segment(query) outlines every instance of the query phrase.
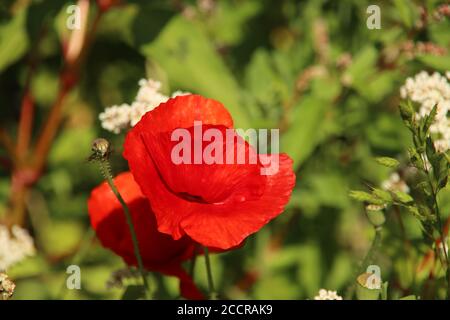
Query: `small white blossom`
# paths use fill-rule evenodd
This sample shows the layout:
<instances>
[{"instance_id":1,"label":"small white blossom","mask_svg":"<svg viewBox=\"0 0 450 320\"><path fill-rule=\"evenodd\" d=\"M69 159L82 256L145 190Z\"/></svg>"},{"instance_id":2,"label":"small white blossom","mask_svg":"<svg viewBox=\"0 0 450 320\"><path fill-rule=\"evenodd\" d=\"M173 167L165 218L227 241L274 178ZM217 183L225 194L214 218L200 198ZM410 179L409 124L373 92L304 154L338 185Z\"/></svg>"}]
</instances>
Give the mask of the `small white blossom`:
<instances>
[{"instance_id":1,"label":"small white blossom","mask_svg":"<svg viewBox=\"0 0 450 320\"><path fill-rule=\"evenodd\" d=\"M4 273L0 272L0 300L7 300L12 297L13 294L16 286L14 282Z\"/></svg>"},{"instance_id":2,"label":"small white blossom","mask_svg":"<svg viewBox=\"0 0 450 320\"><path fill-rule=\"evenodd\" d=\"M129 127L130 121L131 106L125 104L121 104L123 105L109 107L104 110L104 112L100 113L99 118L101 122L102 127L106 130L113 132L117 134L128 127Z\"/></svg>"},{"instance_id":3,"label":"small white blossom","mask_svg":"<svg viewBox=\"0 0 450 320\"><path fill-rule=\"evenodd\" d=\"M424 71L422 71L413 78L407 78L405 85L400 88L400 94L403 99L408 98L415 102L420 104L420 108L417 113L417 117L421 118L429 114L435 105L437 106L437 112L434 123L430 126L430 132L437 136L437 140L435 140L435 148L440 152L445 152L450 149L450 122L447 116L450 110L450 84L446 78L450 79L450 72L446 71L446 77L436 72L431 75Z\"/></svg>"},{"instance_id":4,"label":"small white blossom","mask_svg":"<svg viewBox=\"0 0 450 320\"><path fill-rule=\"evenodd\" d=\"M449 138L445 139L441 139L434 141L434 145L437 152L443 153L450 149L450 143Z\"/></svg>"},{"instance_id":5,"label":"small white blossom","mask_svg":"<svg viewBox=\"0 0 450 320\"><path fill-rule=\"evenodd\" d=\"M336 293L338 292L335 291L323 289L320 289L318 295L314 297L314 300L343 300L343 298Z\"/></svg>"},{"instance_id":6,"label":"small white blossom","mask_svg":"<svg viewBox=\"0 0 450 320\"><path fill-rule=\"evenodd\" d=\"M159 91L161 88L161 83L157 81L150 79L142 79L138 82L140 87L135 100L135 101L139 102L144 103L149 107L154 108L158 106L159 104L168 100L168 97L160 93Z\"/></svg>"},{"instance_id":7,"label":"small white blossom","mask_svg":"<svg viewBox=\"0 0 450 320\"><path fill-rule=\"evenodd\" d=\"M35 250L34 243L32 238L26 230L16 225L12 227L10 232L8 227L4 225L0 225L0 270L5 270L26 258L35 254Z\"/></svg>"},{"instance_id":8,"label":"small white blossom","mask_svg":"<svg viewBox=\"0 0 450 320\"><path fill-rule=\"evenodd\" d=\"M397 172L393 172L388 179L382 182L382 187L384 190L393 191L400 191L405 193L409 193L410 190L407 184L402 180Z\"/></svg>"},{"instance_id":9,"label":"small white blossom","mask_svg":"<svg viewBox=\"0 0 450 320\"><path fill-rule=\"evenodd\" d=\"M130 126L133 127L140 121L144 114L154 109L157 105L150 105L142 102L134 101L131 106L130 117Z\"/></svg>"},{"instance_id":10,"label":"small white blossom","mask_svg":"<svg viewBox=\"0 0 450 320\"><path fill-rule=\"evenodd\" d=\"M132 102L131 105L125 104L118 106L113 106L105 109L105 111L98 116L100 120L103 128L117 134L123 130L136 125L146 113L154 109L162 103L167 101L169 97L161 93L161 83L151 79L141 79L139 82L139 89L136 96L135 101ZM175 91L171 97L190 94L189 92Z\"/></svg>"}]
</instances>

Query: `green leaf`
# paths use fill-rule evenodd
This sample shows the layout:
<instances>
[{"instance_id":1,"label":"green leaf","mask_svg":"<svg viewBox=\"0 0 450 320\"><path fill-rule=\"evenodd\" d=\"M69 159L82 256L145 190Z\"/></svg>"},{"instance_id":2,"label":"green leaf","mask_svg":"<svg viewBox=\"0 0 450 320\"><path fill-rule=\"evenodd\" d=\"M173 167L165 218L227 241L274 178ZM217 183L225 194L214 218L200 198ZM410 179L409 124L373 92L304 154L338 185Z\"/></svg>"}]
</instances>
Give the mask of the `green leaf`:
<instances>
[{"instance_id":1,"label":"green leaf","mask_svg":"<svg viewBox=\"0 0 450 320\"><path fill-rule=\"evenodd\" d=\"M414 9L414 5L412 2L401 0L394 0L393 2L396 8L403 23L408 29L412 27L414 23L416 16Z\"/></svg>"},{"instance_id":2,"label":"green leaf","mask_svg":"<svg viewBox=\"0 0 450 320\"><path fill-rule=\"evenodd\" d=\"M279 97L284 96L286 99L290 93L290 89L280 77L278 73L275 69L273 59L268 52L269 51L259 49L255 52L245 71L245 84L249 91L259 104L265 106L272 108L276 108L279 107Z\"/></svg>"},{"instance_id":3,"label":"green leaf","mask_svg":"<svg viewBox=\"0 0 450 320\"><path fill-rule=\"evenodd\" d=\"M397 201L402 202L400 203L406 204L414 201L414 199L408 194L407 193L396 190L397 191L392 191L393 196L394 194L394 199Z\"/></svg>"},{"instance_id":4,"label":"green leaf","mask_svg":"<svg viewBox=\"0 0 450 320\"><path fill-rule=\"evenodd\" d=\"M377 58L377 50L372 46L368 46L361 49L355 57L354 56L353 62L349 67L346 72L346 76L350 78L352 83L357 85L364 83L368 76L375 72L375 66ZM367 83L364 84L367 85Z\"/></svg>"},{"instance_id":5,"label":"green leaf","mask_svg":"<svg viewBox=\"0 0 450 320\"><path fill-rule=\"evenodd\" d=\"M335 120L329 112L333 104L333 99L339 94L341 87L337 79L333 78L317 78L311 82L311 95L306 96L295 105L291 119L291 123L289 128L281 137L280 147L282 152L286 152L294 161L294 169L298 168L303 161L307 159L314 150L318 144L329 136L335 128ZM328 90L322 90L325 86Z\"/></svg>"},{"instance_id":6,"label":"green leaf","mask_svg":"<svg viewBox=\"0 0 450 320\"><path fill-rule=\"evenodd\" d=\"M291 126L281 137L280 147L282 151L288 154L294 161L294 168L298 168L301 163L313 152L319 141L317 129L321 127L324 120L324 116L328 105L322 100L313 96L306 96L296 107L291 121L296 124Z\"/></svg>"},{"instance_id":7,"label":"green leaf","mask_svg":"<svg viewBox=\"0 0 450 320\"><path fill-rule=\"evenodd\" d=\"M245 128L251 126L245 110L241 105L241 94L237 83L206 35L197 25L177 15L168 23L156 39L151 43L141 46L142 53L150 60L154 59L166 72L173 88L185 90L204 95L222 102L233 116L235 126Z\"/></svg>"},{"instance_id":8,"label":"green leaf","mask_svg":"<svg viewBox=\"0 0 450 320\"><path fill-rule=\"evenodd\" d=\"M399 108L401 116L406 125L410 128L411 127L411 123L413 119L415 112L410 100L409 102L409 100L405 102L401 102L399 105Z\"/></svg>"},{"instance_id":9,"label":"green leaf","mask_svg":"<svg viewBox=\"0 0 450 320\"><path fill-rule=\"evenodd\" d=\"M408 148L408 151L411 163L417 168L423 170L424 170L423 162L420 156L417 151L413 148Z\"/></svg>"},{"instance_id":10,"label":"green leaf","mask_svg":"<svg viewBox=\"0 0 450 320\"><path fill-rule=\"evenodd\" d=\"M418 59L426 65L434 69L444 72L450 70L450 60L447 55L442 56L430 55L421 55L417 57L419 58Z\"/></svg>"},{"instance_id":11,"label":"green leaf","mask_svg":"<svg viewBox=\"0 0 450 320\"><path fill-rule=\"evenodd\" d=\"M393 168L395 168L399 166L399 161L393 158L387 157L378 157L375 159L377 163L386 167Z\"/></svg>"},{"instance_id":12,"label":"green leaf","mask_svg":"<svg viewBox=\"0 0 450 320\"><path fill-rule=\"evenodd\" d=\"M392 197L389 191L384 190L376 188L374 188L373 191L372 191L375 196L384 201L390 203L388 202L392 202Z\"/></svg>"},{"instance_id":13,"label":"green leaf","mask_svg":"<svg viewBox=\"0 0 450 320\"><path fill-rule=\"evenodd\" d=\"M27 50L29 45L26 31L25 27L26 11L22 10L15 15L12 19L5 24L0 25L0 72L9 66L17 61L25 54Z\"/></svg>"},{"instance_id":14,"label":"green leaf","mask_svg":"<svg viewBox=\"0 0 450 320\"><path fill-rule=\"evenodd\" d=\"M372 204L381 205L385 204L385 201L374 195L363 191L350 191L349 196L354 199L358 201L371 203Z\"/></svg>"},{"instance_id":15,"label":"green leaf","mask_svg":"<svg viewBox=\"0 0 450 320\"><path fill-rule=\"evenodd\" d=\"M437 103L433 108L430 114L423 118L423 121L422 128L424 136L422 139L424 140L428 134L430 126L434 123L436 117L437 111Z\"/></svg>"}]
</instances>

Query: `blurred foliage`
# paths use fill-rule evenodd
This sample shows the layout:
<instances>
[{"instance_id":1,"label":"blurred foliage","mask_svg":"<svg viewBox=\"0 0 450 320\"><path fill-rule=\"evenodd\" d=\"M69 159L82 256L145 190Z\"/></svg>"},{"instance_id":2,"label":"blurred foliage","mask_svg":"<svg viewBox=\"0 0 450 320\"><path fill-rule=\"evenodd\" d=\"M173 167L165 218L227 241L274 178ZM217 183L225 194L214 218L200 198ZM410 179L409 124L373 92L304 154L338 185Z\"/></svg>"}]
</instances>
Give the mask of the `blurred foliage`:
<instances>
[{"instance_id":1,"label":"blurred foliage","mask_svg":"<svg viewBox=\"0 0 450 320\"><path fill-rule=\"evenodd\" d=\"M416 1L375 1L381 8L382 29L370 31L366 26L367 8L374 1L360 0L272 1L268 0L180 1L140 1L134 0L110 9L101 18L78 83L65 102L63 124L52 146L45 173L32 190L27 206L29 218L26 222L36 241L38 255L22 262L7 272L17 284L15 299L119 299L124 293L123 289L107 289L105 284L112 271L123 268L122 260L89 239L89 223L86 203L91 189L101 182L101 174L85 161L89 154L91 141L99 135L111 140L115 150L112 161L116 173L127 170L126 162L121 158L123 135L113 135L101 129L97 116L106 106L131 101L136 93L138 79L147 77L161 80L165 93L180 90L198 93L223 102L233 115L236 127L281 128L281 149L294 159L298 180L286 212L250 238L242 249L212 257L214 276L221 295L230 298L281 299L312 299L321 287L337 291L343 295L369 245L374 233L361 205L348 196L349 190L369 186L379 186L393 170L376 164L375 157L387 156L402 159L412 142L398 114L399 89L405 79L421 70L450 71L450 57L425 54L409 56L402 51L406 41L429 41L448 50L450 46L450 19L428 20L426 26L419 26L420 6L431 12L442 2L436 0ZM34 134L38 131L58 93L62 40L69 32L65 26L69 1L8 1L0 3L0 126L14 136L20 112L20 104L31 57L37 52L39 59L30 85L36 103ZM381 247L375 262L381 266L383 280L389 280L389 295L394 298L413 294L426 296L428 273L415 271L426 250L421 243L420 223L401 210L388 212ZM79 258L82 275L82 290L65 290L66 267ZM152 276L152 284L156 284L161 298L178 296L177 279ZM0 215L5 212L10 191L10 176L7 166L0 169ZM207 287L203 259L199 257L194 278L203 290ZM450 215L450 190L446 189L440 198L443 217ZM82 258L77 255L84 242L90 244ZM136 288L131 287L124 297L129 297ZM444 292L436 292L433 297L443 297ZM0 158L6 154L0 149Z\"/></svg>"}]
</instances>

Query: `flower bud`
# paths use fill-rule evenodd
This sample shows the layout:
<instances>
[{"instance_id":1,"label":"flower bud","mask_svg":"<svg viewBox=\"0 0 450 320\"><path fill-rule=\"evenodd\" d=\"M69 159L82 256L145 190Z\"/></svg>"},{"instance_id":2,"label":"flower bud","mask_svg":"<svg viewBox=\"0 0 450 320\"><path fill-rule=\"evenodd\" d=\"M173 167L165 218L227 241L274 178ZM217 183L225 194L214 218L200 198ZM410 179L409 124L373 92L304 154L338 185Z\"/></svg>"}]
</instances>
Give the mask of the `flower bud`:
<instances>
[{"instance_id":1,"label":"flower bud","mask_svg":"<svg viewBox=\"0 0 450 320\"><path fill-rule=\"evenodd\" d=\"M356 295L358 300L378 300L381 292L381 278L377 274L371 273L364 273L357 277L356 291Z\"/></svg>"},{"instance_id":2,"label":"flower bud","mask_svg":"<svg viewBox=\"0 0 450 320\"><path fill-rule=\"evenodd\" d=\"M382 226L385 222L386 221L385 216L383 210L386 207L383 205L375 205L371 204L366 207L367 216L370 222L374 227L378 227Z\"/></svg>"},{"instance_id":3,"label":"flower bud","mask_svg":"<svg viewBox=\"0 0 450 320\"><path fill-rule=\"evenodd\" d=\"M109 141L103 138L98 138L93 141L91 149L93 153L92 154L89 159L90 160L103 160L108 158L111 152L111 147Z\"/></svg>"}]
</instances>

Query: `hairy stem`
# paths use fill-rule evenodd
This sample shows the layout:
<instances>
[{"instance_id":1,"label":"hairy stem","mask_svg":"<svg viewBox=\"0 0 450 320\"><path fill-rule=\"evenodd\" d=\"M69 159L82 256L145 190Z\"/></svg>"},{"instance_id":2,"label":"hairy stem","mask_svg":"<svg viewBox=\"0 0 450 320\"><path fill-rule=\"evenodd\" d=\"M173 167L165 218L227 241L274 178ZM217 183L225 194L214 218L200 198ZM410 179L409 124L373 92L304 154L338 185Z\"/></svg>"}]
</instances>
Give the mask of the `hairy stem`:
<instances>
[{"instance_id":1,"label":"hairy stem","mask_svg":"<svg viewBox=\"0 0 450 320\"><path fill-rule=\"evenodd\" d=\"M123 208L131 236L135 255L136 257L138 268L142 278L145 290L145 294L147 299L151 299L151 295L150 288L145 272L142 257L140 253L139 245L138 240L133 223L131 214L127 205L118 190L114 183L112 176L111 168L108 159L98 161L100 165L101 170L104 177L111 189Z\"/></svg>"}]
</instances>

